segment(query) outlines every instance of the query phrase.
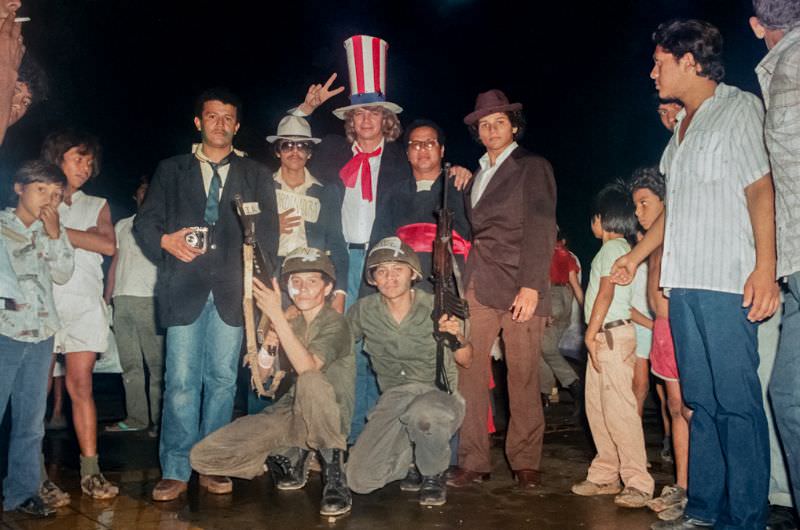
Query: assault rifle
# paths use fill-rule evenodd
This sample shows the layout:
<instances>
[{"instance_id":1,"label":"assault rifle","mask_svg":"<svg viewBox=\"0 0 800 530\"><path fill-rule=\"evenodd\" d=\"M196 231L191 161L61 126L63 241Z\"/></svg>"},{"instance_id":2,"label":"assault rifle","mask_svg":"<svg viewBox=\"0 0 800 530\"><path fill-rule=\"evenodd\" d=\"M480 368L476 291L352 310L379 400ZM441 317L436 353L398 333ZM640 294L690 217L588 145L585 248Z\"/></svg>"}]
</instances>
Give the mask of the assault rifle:
<instances>
[{"instance_id":1,"label":"assault rifle","mask_svg":"<svg viewBox=\"0 0 800 530\"><path fill-rule=\"evenodd\" d=\"M243 247L244 297L243 302L246 350L243 362L243 366L249 366L251 371L251 385L258 395L277 399L291 387L291 378L287 377L287 371L293 369L287 358L275 348L268 348L267 352L274 360L274 364L267 372L267 377L272 376L272 380L268 389L264 385L266 379L259 368L259 346L263 344L270 325L269 319L265 314L261 315L258 326L256 326L252 283L253 278L258 278L268 289L272 289L272 279L275 268L270 255L265 253L258 243L255 228L258 209L249 203L243 203L241 195L235 194L233 201L243 229Z\"/></svg>"},{"instance_id":2,"label":"assault rifle","mask_svg":"<svg viewBox=\"0 0 800 530\"><path fill-rule=\"evenodd\" d=\"M447 376L444 359L444 353L445 341L453 352L463 346L453 334L439 332L439 319L445 314L458 317L466 322L469 316L469 310L467 302L460 297L460 293L458 265L455 261L452 246L453 219L454 213L447 206L448 177L451 165L447 162L444 166L442 185L442 207L435 212L437 219L436 236L433 243L433 268L431 280L434 285L434 308L432 316L434 323L434 336L437 344L436 359L436 386L443 391L452 393Z\"/></svg>"}]
</instances>

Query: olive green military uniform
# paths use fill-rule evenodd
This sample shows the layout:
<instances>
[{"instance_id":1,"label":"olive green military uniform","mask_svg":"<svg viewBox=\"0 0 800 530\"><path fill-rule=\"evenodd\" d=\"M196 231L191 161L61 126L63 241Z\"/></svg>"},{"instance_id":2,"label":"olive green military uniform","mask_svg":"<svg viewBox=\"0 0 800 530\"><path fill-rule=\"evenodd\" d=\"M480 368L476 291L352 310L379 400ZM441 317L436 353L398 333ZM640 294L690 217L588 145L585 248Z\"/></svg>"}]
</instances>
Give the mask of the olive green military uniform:
<instances>
[{"instance_id":1,"label":"olive green military uniform","mask_svg":"<svg viewBox=\"0 0 800 530\"><path fill-rule=\"evenodd\" d=\"M268 455L285 451L290 448L319 449L345 449L354 402L355 366L351 333L346 319L326 304L308 325L301 315L289 322L295 335L310 353L320 358L325 363L320 370L310 370L299 375L294 386L274 405L257 414L245 416L216 431L195 445L190 454L192 467L201 474L229 476L250 479L262 473L264 463Z\"/></svg>"},{"instance_id":2,"label":"olive green military uniform","mask_svg":"<svg viewBox=\"0 0 800 530\"><path fill-rule=\"evenodd\" d=\"M351 450L347 466L347 480L351 489L358 493L366 493L382 487L389 482L404 478L413 461L423 476L435 475L446 470L450 461L449 440L461 424L464 414L464 401L459 394L448 394L435 387L435 366L436 344L433 334L433 295L422 291L413 291L414 299L410 311L399 324L391 316L382 295L374 294L361 299L347 313L354 338L364 338L364 350L369 356L377 376L382 395L368 417L367 425ZM451 350L446 349L445 364L451 389L457 387L457 371Z\"/></svg>"}]
</instances>

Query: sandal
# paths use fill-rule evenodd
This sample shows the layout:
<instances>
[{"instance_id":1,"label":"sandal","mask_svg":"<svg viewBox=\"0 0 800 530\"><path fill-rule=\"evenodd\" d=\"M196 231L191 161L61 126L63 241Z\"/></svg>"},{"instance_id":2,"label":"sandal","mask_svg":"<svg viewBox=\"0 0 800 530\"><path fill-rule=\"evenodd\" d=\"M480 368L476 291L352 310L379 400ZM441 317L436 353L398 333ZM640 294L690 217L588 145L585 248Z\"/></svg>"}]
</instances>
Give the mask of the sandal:
<instances>
[{"instance_id":1,"label":"sandal","mask_svg":"<svg viewBox=\"0 0 800 530\"><path fill-rule=\"evenodd\" d=\"M128 424L122 421L106 426L104 429L105 432L117 433L122 432L135 432L145 430L145 427L139 427Z\"/></svg>"},{"instance_id":2,"label":"sandal","mask_svg":"<svg viewBox=\"0 0 800 530\"><path fill-rule=\"evenodd\" d=\"M100 473L92 475L86 476L81 479L81 489L84 494L95 499L108 499L116 497L118 495L119 491L118 487L109 481Z\"/></svg>"}]
</instances>

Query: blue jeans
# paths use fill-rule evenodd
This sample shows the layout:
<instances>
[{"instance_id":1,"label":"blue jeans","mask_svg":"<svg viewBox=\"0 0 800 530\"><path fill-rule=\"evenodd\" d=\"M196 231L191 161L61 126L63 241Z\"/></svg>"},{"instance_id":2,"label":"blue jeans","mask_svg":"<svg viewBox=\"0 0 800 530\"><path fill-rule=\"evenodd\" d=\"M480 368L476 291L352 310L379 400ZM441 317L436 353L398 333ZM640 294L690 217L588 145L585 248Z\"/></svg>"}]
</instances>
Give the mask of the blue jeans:
<instances>
[{"instance_id":1,"label":"blue jeans","mask_svg":"<svg viewBox=\"0 0 800 530\"><path fill-rule=\"evenodd\" d=\"M769 501L770 505L793 507L792 495L787 472L787 467L783 449L776 430L774 409L767 394L778 348L782 311L780 307L773 316L760 323L758 330L758 346L760 363L758 373L762 389L762 397L765 407L765 412L768 424L770 447L770 474Z\"/></svg>"},{"instance_id":2,"label":"blue jeans","mask_svg":"<svg viewBox=\"0 0 800 530\"><path fill-rule=\"evenodd\" d=\"M360 340L356 345L356 376L354 409L348 441L349 446L354 444L366 424L366 417L378 400L379 394L376 376L370 365L368 357L363 351ZM346 309L353 305L358 299L361 284L363 276L366 256L366 250L358 249L349 249L348 285L346 303Z\"/></svg>"},{"instance_id":3,"label":"blue jeans","mask_svg":"<svg viewBox=\"0 0 800 530\"><path fill-rule=\"evenodd\" d=\"M10 399L12 415L8 457L8 472L3 484L3 510L8 511L13 510L29 498L38 494L41 477L40 455L44 430L44 420L47 398L47 384L53 349L53 337L36 343L18 341L0 334L0 416L2 416Z\"/></svg>"},{"instance_id":4,"label":"blue jeans","mask_svg":"<svg viewBox=\"0 0 800 530\"><path fill-rule=\"evenodd\" d=\"M670 295L670 321L676 348L676 355L684 401L693 412L690 424L688 502L684 514L715 524L716 529L765 529L770 471L768 430L757 371L759 363L756 334L757 325L746 320L747 308L742 308L742 295L695 289L672 289Z\"/></svg>"},{"instance_id":5,"label":"blue jeans","mask_svg":"<svg viewBox=\"0 0 800 530\"><path fill-rule=\"evenodd\" d=\"M784 311L779 345L769 390L780 438L783 444L791 482L792 495L796 506L800 505L800 387L798 383L800 379L800 271L788 276L784 295Z\"/></svg>"},{"instance_id":6,"label":"blue jeans","mask_svg":"<svg viewBox=\"0 0 800 530\"><path fill-rule=\"evenodd\" d=\"M228 325L221 320L211 294L200 315L191 325L168 327L166 338L165 385L159 454L163 478L188 481L191 474L189 453L194 444L206 436L229 423L232 416L239 356L243 334L242 327Z\"/></svg>"}]
</instances>

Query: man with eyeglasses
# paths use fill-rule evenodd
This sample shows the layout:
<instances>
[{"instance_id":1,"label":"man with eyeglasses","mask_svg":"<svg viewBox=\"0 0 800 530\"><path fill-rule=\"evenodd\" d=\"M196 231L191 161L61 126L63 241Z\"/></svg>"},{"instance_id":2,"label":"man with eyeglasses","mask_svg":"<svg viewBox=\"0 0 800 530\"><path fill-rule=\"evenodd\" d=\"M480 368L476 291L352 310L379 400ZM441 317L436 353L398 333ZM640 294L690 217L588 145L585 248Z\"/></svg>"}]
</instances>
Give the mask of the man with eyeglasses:
<instances>
[{"instance_id":1,"label":"man with eyeglasses","mask_svg":"<svg viewBox=\"0 0 800 530\"><path fill-rule=\"evenodd\" d=\"M274 145L274 152L280 163L280 167L273 175L276 185L276 195L281 224L278 254L282 259L297 248L315 248L328 252L335 269L337 280L331 303L332 307L340 313L344 312L347 283L348 259L347 246L342 233L341 211L343 199L342 186L336 182L323 184L305 167L311 158L314 145L319 144L321 140L312 136L310 126L304 118L289 115L282 119L275 135L267 137L267 141Z\"/></svg>"},{"instance_id":2,"label":"man with eyeglasses","mask_svg":"<svg viewBox=\"0 0 800 530\"><path fill-rule=\"evenodd\" d=\"M432 272L432 247L436 232L436 219L435 211L441 208L444 182L442 163L445 151L445 134L439 125L430 120L421 119L413 121L407 128L405 138L406 153L414 178L396 184L390 191L392 201L387 204L386 210L376 224L370 246L374 246L380 239L396 235L416 252L420 260L424 279L428 279ZM466 217L462 192L457 189L452 178L447 177L447 208L453 211L453 249L462 272L469 248L470 228ZM416 287L431 293L433 285L428 281L420 281Z\"/></svg>"}]
</instances>

